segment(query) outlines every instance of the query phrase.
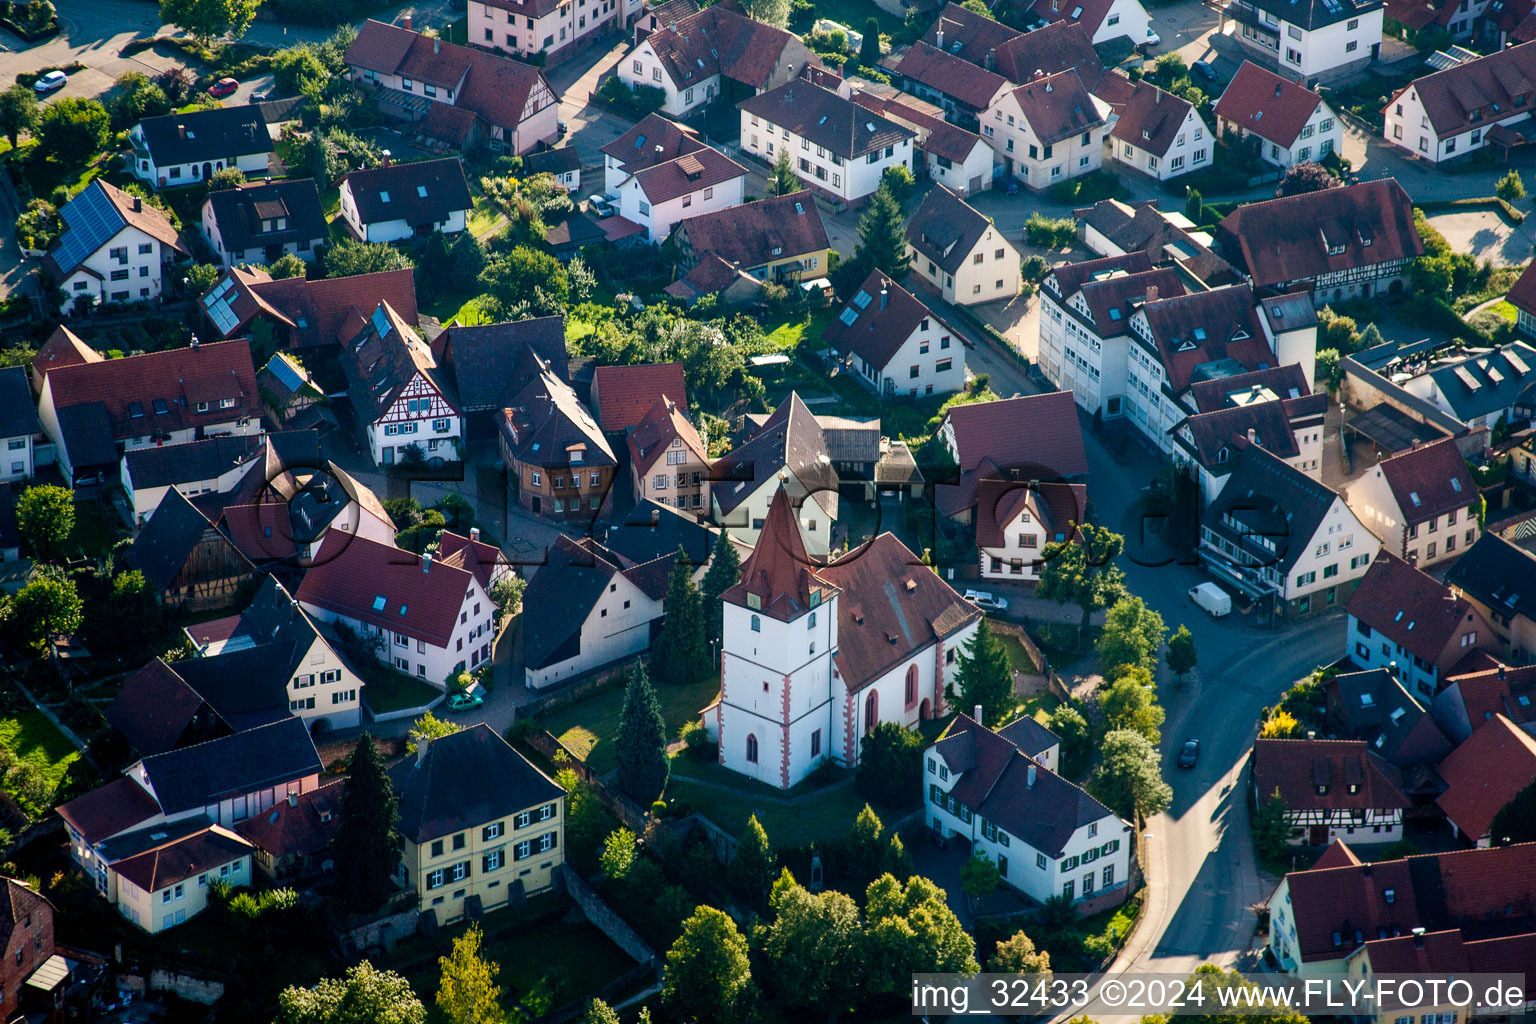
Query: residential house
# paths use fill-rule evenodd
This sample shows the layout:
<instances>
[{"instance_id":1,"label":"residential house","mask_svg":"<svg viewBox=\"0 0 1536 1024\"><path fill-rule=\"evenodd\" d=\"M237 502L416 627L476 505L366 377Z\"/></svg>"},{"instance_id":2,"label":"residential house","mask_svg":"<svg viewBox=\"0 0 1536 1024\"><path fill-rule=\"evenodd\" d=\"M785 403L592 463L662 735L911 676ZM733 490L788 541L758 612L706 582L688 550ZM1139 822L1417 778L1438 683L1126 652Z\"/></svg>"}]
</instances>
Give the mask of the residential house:
<instances>
[{"instance_id":1,"label":"residential house","mask_svg":"<svg viewBox=\"0 0 1536 1024\"><path fill-rule=\"evenodd\" d=\"M122 559L129 568L141 571L164 606L194 611L223 606L233 599L242 584L255 575L255 568L228 538L218 531L213 522L178 490L168 487L148 523L141 529Z\"/></svg>"},{"instance_id":2,"label":"residential house","mask_svg":"<svg viewBox=\"0 0 1536 1024\"><path fill-rule=\"evenodd\" d=\"M335 418L327 407L327 395L311 374L292 356L285 352L275 352L258 374L257 382L266 412L275 420L280 429L293 430L335 425Z\"/></svg>"},{"instance_id":3,"label":"residential house","mask_svg":"<svg viewBox=\"0 0 1536 1024\"><path fill-rule=\"evenodd\" d=\"M893 69L899 77L905 91L939 106L952 121L964 130L977 129L985 113L998 97L1010 89L1010 83L1003 75L957 56L941 47L919 40L910 47Z\"/></svg>"},{"instance_id":4,"label":"residential house","mask_svg":"<svg viewBox=\"0 0 1536 1024\"><path fill-rule=\"evenodd\" d=\"M1369 863L1347 862L1287 874L1269 900L1271 925L1267 946L1284 972L1300 978L1338 974L1347 968L1345 961L1370 940L1408 937L1417 930L1432 932L1460 926L1494 934L1506 934L1511 907L1528 907L1536 897L1536 844L1525 843L1503 847L1424 854Z\"/></svg>"},{"instance_id":5,"label":"residential house","mask_svg":"<svg viewBox=\"0 0 1536 1024\"><path fill-rule=\"evenodd\" d=\"M832 91L806 81L794 81L739 102L742 150L771 165L781 150L789 149L798 178L816 194L842 203L856 203L877 190L886 169L899 164L912 169L915 132L897 122L866 109Z\"/></svg>"},{"instance_id":6,"label":"residential house","mask_svg":"<svg viewBox=\"0 0 1536 1024\"><path fill-rule=\"evenodd\" d=\"M0 898L0 1013L7 1021L16 1019L24 1004L52 988L45 965L51 968L56 957L54 921L55 908L47 898L21 882L6 876L0 879L5 891Z\"/></svg>"},{"instance_id":7,"label":"residential house","mask_svg":"<svg viewBox=\"0 0 1536 1024\"><path fill-rule=\"evenodd\" d=\"M1379 542L1358 520L1339 494L1259 446L1241 442L1237 465L1218 498L1201 516L1200 560L1214 576L1271 609L1277 618L1295 619L1325 612L1346 601L1380 548Z\"/></svg>"},{"instance_id":8,"label":"residential house","mask_svg":"<svg viewBox=\"0 0 1536 1024\"><path fill-rule=\"evenodd\" d=\"M1420 977L1454 977L1516 969L1528 974L1536 965L1536 932L1479 937L1479 930L1458 928L1432 932L1416 929L1414 935L1369 940L1349 959L1348 973L1355 979L1366 979L1370 985L1381 975ZM1392 993L1378 1001L1361 1016L1372 1024L1392 1024L1403 1015L1460 1015L1464 1008L1455 1006L1456 998L1442 994L1420 999Z\"/></svg>"},{"instance_id":9,"label":"residential house","mask_svg":"<svg viewBox=\"0 0 1536 1024\"><path fill-rule=\"evenodd\" d=\"M1328 398L1326 393L1312 394L1300 365L1294 364L1198 382L1191 387L1190 395L1199 409L1175 427L1172 455L1175 465L1193 467L1204 502L1214 501L1234 469L1238 440L1259 445L1315 480L1321 480L1322 433Z\"/></svg>"},{"instance_id":10,"label":"residential house","mask_svg":"<svg viewBox=\"0 0 1536 1024\"><path fill-rule=\"evenodd\" d=\"M1511 424L1530 420L1536 412L1536 347L1520 339L1491 350L1466 356L1458 361L1437 363L1401 383L1401 387L1410 395L1424 400L1440 411L1449 413L1468 428L1492 427L1501 420Z\"/></svg>"},{"instance_id":11,"label":"residential house","mask_svg":"<svg viewBox=\"0 0 1536 1024\"><path fill-rule=\"evenodd\" d=\"M623 435L637 428L648 416L655 404L663 397L686 412L688 404L683 364L679 362L668 363L600 366L595 369L591 385L591 401L596 410L598 423L605 433Z\"/></svg>"},{"instance_id":12,"label":"residential house","mask_svg":"<svg viewBox=\"0 0 1536 1024\"><path fill-rule=\"evenodd\" d=\"M1427 567L1452 558L1475 542L1480 532L1478 524L1479 492L1455 440L1448 438L1425 445L1418 445L1387 458L1345 487L1346 499L1364 524L1382 540L1384 547L1416 566Z\"/></svg>"},{"instance_id":13,"label":"residential house","mask_svg":"<svg viewBox=\"0 0 1536 1024\"><path fill-rule=\"evenodd\" d=\"M1160 181L1210 167L1215 141L1197 110L1187 101L1142 80L1133 85L1124 100L1111 104L1116 116L1108 136L1108 144L1114 157L1118 162Z\"/></svg>"},{"instance_id":14,"label":"residential house","mask_svg":"<svg viewBox=\"0 0 1536 1024\"><path fill-rule=\"evenodd\" d=\"M878 269L870 273L834 322L823 331L824 341L847 362L862 384L884 398L903 394L910 397L952 393L964 389L966 377L963 337L918 299Z\"/></svg>"},{"instance_id":15,"label":"residential house","mask_svg":"<svg viewBox=\"0 0 1536 1024\"><path fill-rule=\"evenodd\" d=\"M1200 230L1180 211L1160 211L1155 200L1131 204L1113 199L1104 199L1090 207L1073 210L1079 236L1088 249L1102 257L1120 256L1135 252L1145 253L1153 266L1172 266L1189 284L1210 288L1240 283L1241 275L1210 248L1214 240L1208 233Z\"/></svg>"},{"instance_id":16,"label":"residential house","mask_svg":"<svg viewBox=\"0 0 1536 1024\"><path fill-rule=\"evenodd\" d=\"M232 886L252 884L252 846L230 829L199 818L167 825L156 825L106 841L100 848L95 879L98 890L129 921L150 934L159 934L196 916L207 908L209 887L214 881Z\"/></svg>"},{"instance_id":17,"label":"residential house","mask_svg":"<svg viewBox=\"0 0 1536 1024\"><path fill-rule=\"evenodd\" d=\"M395 26L371 20L365 22L344 56L352 80L375 86L381 110L388 116L417 123L415 130L438 140L462 153L483 147L494 153L528 154L557 138L558 102L542 72L529 63L510 60L479 47L480 35L472 31L470 40L477 46L464 46L411 31L409 26Z\"/></svg>"},{"instance_id":18,"label":"residential house","mask_svg":"<svg viewBox=\"0 0 1536 1024\"><path fill-rule=\"evenodd\" d=\"M1413 221L1411 200L1395 179L1384 179L1243 205L1221 220L1217 235L1224 254L1245 268L1255 287L1281 292L1310 291L1317 306L1401 291L1410 263L1425 251Z\"/></svg>"},{"instance_id":19,"label":"residential house","mask_svg":"<svg viewBox=\"0 0 1536 1024\"><path fill-rule=\"evenodd\" d=\"M573 145L559 147L527 154L524 158L523 170L526 175L550 174L572 194L578 193L581 187L581 166L579 154Z\"/></svg>"},{"instance_id":20,"label":"residential house","mask_svg":"<svg viewBox=\"0 0 1536 1024\"><path fill-rule=\"evenodd\" d=\"M637 564L588 538L573 540L563 534L557 536L524 593L521 656L526 686L536 690L581 676L638 656L650 649L655 625L664 614L664 601L676 551Z\"/></svg>"},{"instance_id":21,"label":"residential house","mask_svg":"<svg viewBox=\"0 0 1536 1024\"><path fill-rule=\"evenodd\" d=\"M345 346L340 360L354 412L376 466L418 460L435 465L462 459L463 413L449 380L424 339L385 301L373 311L365 328Z\"/></svg>"},{"instance_id":22,"label":"residential house","mask_svg":"<svg viewBox=\"0 0 1536 1024\"><path fill-rule=\"evenodd\" d=\"M334 350L355 338L379 303L386 302L409 324L416 325L418 314L413 272L410 268L344 277L309 280L304 277L273 279L262 269L237 267L229 269L199 301L204 317L222 339L256 336L269 331L275 348L306 350L324 348Z\"/></svg>"},{"instance_id":23,"label":"residential house","mask_svg":"<svg viewBox=\"0 0 1536 1024\"><path fill-rule=\"evenodd\" d=\"M502 412L497 426L501 455L509 471L509 488L516 481L517 502L531 514L553 520L589 521L596 518L608 500L618 461L601 428L567 383L548 369L535 376Z\"/></svg>"},{"instance_id":24,"label":"residential house","mask_svg":"<svg viewBox=\"0 0 1536 1024\"><path fill-rule=\"evenodd\" d=\"M946 687L956 678L956 650L972 636L982 616L892 534L883 533L851 557L825 564L811 560L787 490L776 489L756 546L742 567L740 582L723 594L722 689L719 701L704 711L705 725L719 745L720 765L780 789L789 789L828 761L851 769L858 764L860 738L885 720L912 727L943 712Z\"/></svg>"},{"instance_id":25,"label":"residential house","mask_svg":"<svg viewBox=\"0 0 1536 1024\"><path fill-rule=\"evenodd\" d=\"M717 301L729 308L739 308L760 301L765 283L713 253L705 253L695 259L693 266L685 270L679 268L680 276L662 290L686 306L690 306L707 296L716 296Z\"/></svg>"},{"instance_id":26,"label":"residential house","mask_svg":"<svg viewBox=\"0 0 1536 1024\"><path fill-rule=\"evenodd\" d=\"M43 267L77 311L99 302L128 303L152 300L160 297L167 265L190 256L190 248L163 211L97 178L61 207L59 214L64 231L43 257Z\"/></svg>"},{"instance_id":27,"label":"residential house","mask_svg":"<svg viewBox=\"0 0 1536 1024\"><path fill-rule=\"evenodd\" d=\"M389 242L412 238L438 231L449 235L465 230L472 201L461 161L454 157L394 165L350 172L340 180L340 214L354 237L364 242Z\"/></svg>"},{"instance_id":28,"label":"residential house","mask_svg":"<svg viewBox=\"0 0 1536 1024\"><path fill-rule=\"evenodd\" d=\"M695 515L650 499L641 499L622 522L609 526L603 544L621 564L640 565L665 556L674 556L681 550L696 582L700 582L713 555L721 531ZM750 555L751 548L731 538L740 560Z\"/></svg>"},{"instance_id":29,"label":"residential house","mask_svg":"<svg viewBox=\"0 0 1536 1024\"><path fill-rule=\"evenodd\" d=\"M1473 733L1440 762L1437 768L1446 788L1437 801L1457 836L1478 848L1506 842L1508 837L1491 835L1491 827L1500 812L1536 779L1536 737L1515 725L1500 712L1474 728Z\"/></svg>"},{"instance_id":30,"label":"residential house","mask_svg":"<svg viewBox=\"0 0 1536 1024\"><path fill-rule=\"evenodd\" d=\"M951 2L942 7L922 38L923 42L973 65L1008 74L1010 69L999 67L998 55L1024 34L1000 20Z\"/></svg>"},{"instance_id":31,"label":"residential house","mask_svg":"<svg viewBox=\"0 0 1536 1024\"><path fill-rule=\"evenodd\" d=\"M1056 897L1084 906L1080 914L1120 904L1129 894L1135 838L1134 828L1076 785L1044 765L1029 752L1027 738L1015 735L1034 731L1018 722L995 732L962 711L924 755L924 809L929 827L940 837L958 836L971 844L972 853L995 863L1001 880L1041 904Z\"/></svg>"},{"instance_id":32,"label":"residential house","mask_svg":"<svg viewBox=\"0 0 1536 1024\"><path fill-rule=\"evenodd\" d=\"M638 43L650 34L674 23L678 20L697 13L700 8L696 0L646 0L642 7L641 13L632 26L634 42Z\"/></svg>"},{"instance_id":33,"label":"residential house","mask_svg":"<svg viewBox=\"0 0 1536 1024\"><path fill-rule=\"evenodd\" d=\"M832 530L839 515L839 473L832 464L822 427L795 391L790 394L746 441L715 461L710 489L714 523L729 530L734 539L756 548L770 508L780 490L786 490L800 527L801 543L813 556L824 557L830 552Z\"/></svg>"},{"instance_id":34,"label":"residential house","mask_svg":"<svg viewBox=\"0 0 1536 1024\"><path fill-rule=\"evenodd\" d=\"M306 613L322 623L343 626L353 634L379 644L375 654L381 662L440 689L465 669L472 671L491 658L495 606L475 572L428 553L421 556L361 537L328 536L295 595Z\"/></svg>"},{"instance_id":35,"label":"residential house","mask_svg":"<svg viewBox=\"0 0 1536 1024\"><path fill-rule=\"evenodd\" d=\"M1109 128L1110 104L1089 93L1075 69L1036 78L997 95L982 118L981 134L990 141L1007 174L1016 175L1025 185L1036 191L1099 169L1102 162L1104 138Z\"/></svg>"},{"instance_id":36,"label":"residential house","mask_svg":"<svg viewBox=\"0 0 1536 1024\"><path fill-rule=\"evenodd\" d=\"M664 242L676 224L693 216L741 205L744 200L747 170L719 151L707 146L669 160L656 160L635 171L617 186L619 215L642 228L644 237L657 246Z\"/></svg>"},{"instance_id":37,"label":"residential house","mask_svg":"<svg viewBox=\"0 0 1536 1024\"><path fill-rule=\"evenodd\" d=\"M1320 847L1338 840L1359 844L1393 843L1402 840L1404 813L1410 804L1402 789L1401 771L1369 749L1363 740L1293 739L1259 739L1255 742L1251 768L1254 801L1262 807L1277 791L1285 804L1285 818L1291 829L1288 844Z\"/></svg>"},{"instance_id":38,"label":"residential house","mask_svg":"<svg viewBox=\"0 0 1536 1024\"><path fill-rule=\"evenodd\" d=\"M1018 294L1020 286L1020 257L1017 249L993 223L941 183L932 189L907 224L907 256L913 270L936 289L948 303L970 304L1010 299Z\"/></svg>"},{"instance_id":39,"label":"residential house","mask_svg":"<svg viewBox=\"0 0 1536 1024\"><path fill-rule=\"evenodd\" d=\"M261 407L249 345L244 340L163 350L111 360L55 367L44 377L38 419L55 447L57 462L67 484L87 483L99 474L117 476L122 452L228 434L254 434L260 431Z\"/></svg>"},{"instance_id":40,"label":"residential house","mask_svg":"<svg viewBox=\"0 0 1536 1024\"><path fill-rule=\"evenodd\" d=\"M1286 169L1297 163L1321 159L1332 153L1342 153L1343 121L1319 94L1300 83L1245 60L1214 105L1218 132L1242 139L1257 138L1257 154L1262 161Z\"/></svg>"},{"instance_id":41,"label":"residential house","mask_svg":"<svg viewBox=\"0 0 1536 1024\"><path fill-rule=\"evenodd\" d=\"M1525 129L1536 99L1536 48L1524 42L1480 57L1475 56L1416 79L1393 96L1386 106L1383 134L1389 143L1434 164L1466 154L1492 143L1506 145L1523 141L1523 136L1507 126L1518 123Z\"/></svg>"},{"instance_id":42,"label":"residential house","mask_svg":"<svg viewBox=\"0 0 1536 1024\"><path fill-rule=\"evenodd\" d=\"M146 756L201 743L234 733L236 729L168 663L158 658L124 678L120 691L104 711L105 719L127 742L130 749L139 756ZM274 721L283 716L274 715L267 721Z\"/></svg>"},{"instance_id":43,"label":"residential house","mask_svg":"<svg viewBox=\"0 0 1536 1024\"><path fill-rule=\"evenodd\" d=\"M334 862L328 855L340 827L340 803L345 780L338 778L304 794L289 793L285 800L264 813L247 819L236 826L235 831L253 847L254 869L270 884L290 884L328 873L334 868Z\"/></svg>"},{"instance_id":44,"label":"residential house","mask_svg":"<svg viewBox=\"0 0 1536 1024\"><path fill-rule=\"evenodd\" d=\"M1233 35L1268 64L1276 67L1281 74L1296 80L1337 80L1347 77L1378 58L1382 40L1385 4L1380 0L1338 0L1337 4L1314 0L1301 7L1284 0L1232 0L1221 9L1222 16L1236 22L1239 28Z\"/></svg>"},{"instance_id":45,"label":"residential house","mask_svg":"<svg viewBox=\"0 0 1536 1024\"><path fill-rule=\"evenodd\" d=\"M1071 393L1060 391L989 402L954 406L946 411L935 434L959 469L959 479L944 480L935 495L935 505L942 514L968 522L976 504L979 485L983 479L1080 482L1086 477L1087 463L1081 430Z\"/></svg>"},{"instance_id":46,"label":"residential house","mask_svg":"<svg viewBox=\"0 0 1536 1024\"><path fill-rule=\"evenodd\" d=\"M1488 621L1516 664L1523 664L1536 655L1536 587L1531 582L1536 579L1536 557L1517 545L1494 533L1484 533L1448 571L1445 578L1448 585L1456 588Z\"/></svg>"},{"instance_id":47,"label":"residential house","mask_svg":"<svg viewBox=\"0 0 1536 1024\"><path fill-rule=\"evenodd\" d=\"M447 565L465 569L473 574L487 593L493 597L496 586L513 575L513 566L500 549L481 540L481 530L477 527L470 527L467 537L447 529L439 535L437 558Z\"/></svg>"},{"instance_id":48,"label":"residential house","mask_svg":"<svg viewBox=\"0 0 1536 1024\"><path fill-rule=\"evenodd\" d=\"M145 525L168 491L173 488L189 499L206 494L226 494L234 491L245 478L264 445L263 436L255 434L231 434L157 447L136 449L126 453L122 459L120 476L135 526Z\"/></svg>"},{"instance_id":49,"label":"residential house","mask_svg":"<svg viewBox=\"0 0 1536 1024\"><path fill-rule=\"evenodd\" d=\"M104 357L65 326L59 325L34 355L32 362L32 388L40 395L47 373L55 367L79 365L83 363L103 361Z\"/></svg>"},{"instance_id":50,"label":"residential house","mask_svg":"<svg viewBox=\"0 0 1536 1024\"><path fill-rule=\"evenodd\" d=\"M399 801L399 827L404 839L399 879L418 894L420 909L447 924L475 911L497 909L510 901L552 888L564 859L564 791L483 722L448 736L418 744L416 754L390 768L390 777ZM495 779L494 786L465 786L464 779Z\"/></svg>"},{"instance_id":51,"label":"residential house","mask_svg":"<svg viewBox=\"0 0 1536 1024\"><path fill-rule=\"evenodd\" d=\"M624 183L642 171L711 148L699 138L697 130L657 113L650 113L617 138L599 149L604 158L604 194L617 199Z\"/></svg>"},{"instance_id":52,"label":"residential house","mask_svg":"<svg viewBox=\"0 0 1536 1024\"><path fill-rule=\"evenodd\" d=\"M1059 390L1071 392L1079 406L1108 420L1128 414L1128 356L1131 346L1129 327L1134 313L1143 303L1185 294L1186 289L1175 268L1155 268L1145 252L1136 251L1100 259L1064 264L1047 272L1040 285L1038 365L1048 381Z\"/></svg>"},{"instance_id":53,"label":"residential house","mask_svg":"<svg viewBox=\"0 0 1536 1024\"><path fill-rule=\"evenodd\" d=\"M473 0L468 9L467 38L472 44L550 63L565 59L614 31L624 29L639 16L642 8L641 0L580 0L559 4L548 0Z\"/></svg>"},{"instance_id":54,"label":"residential house","mask_svg":"<svg viewBox=\"0 0 1536 1024\"><path fill-rule=\"evenodd\" d=\"M37 462L35 446L36 440L42 432L25 366L0 367L0 441L3 445L4 461L0 463L0 482L26 480L33 476Z\"/></svg>"},{"instance_id":55,"label":"residential house","mask_svg":"<svg viewBox=\"0 0 1536 1024\"><path fill-rule=\"evenodd\" d=\"M733 5L715 5L685 16L645 37L617 63L617 79L632 90L643 87L663 90L662 113L679 118L713 102L719 96L752 95L772 90L799 77L806 66L820 66L820 60L795 34L749 18Z\"/></svg>"},{"instance_id":56,"label":"residential house","mask_svg":"<svg viewBox=\"0 0 1536 1024\"><path fill-rule=\"evenodd\" d=\"M1076 483L999 480L987 479L979 482L975 517L979 572L982 580L1038 583L1048 545L1078 540L1078 526L1087 520L1087 485Z\"/></svg>"},{"instance_id":57,"label":"residential house","mask_svg":"<svg viewBox=\"0 0 1536 1024\"><path fill-rule=\"evenodd\" d=\"M253 104L190 111L145 118L131 129L128 140L133 152L131 171L135 177L156 189L209 181L218 170L234 167L248 176L266 176L275 147L260 108Z\"/></svg>"},{"instance_id":58,"label":"residential house","mask_svg":"<svg viewBox=\"0 0 1536 1024\"><path fill-rule=\"evenodd\" d=\"M1500 663L1495 666L1468 672L1460 670L1449 678L1431 703L1430 712L1437 723L1451 740L1463 742L1496 715L1501 715L1527 733L1536 735L1536 666L1512 668Z\"/></svg>"},{"instance_id":59,"label":"residential house","mask_svg":"<svg viewBox=\"0 0 1536 1024\"><path fill-rule=\"evenodd\" d=\"M1027 0L1010 9L1019 20L1048 25L1063 22L1080 25L1097 47L1122 38L1129 39L1131 48L1147 43L1151 19L1139 0ZM1120 52L1128 48L1121 44Z\"/></svg>"},{"instance_id":60,"label":"residential house","mask_svg":"<svg viewBox=\"0 0 1536 1024\"><path fill-rule=\"evenodd\" d=\"M655 401L644 418L627 437L633 492L637 500L650 500L662 505L691 510L698 516L707 515L710 508L711 469L707 448L689 419L685 407L680 407L663 392Z\"/></svg>"},{"instance_id":61,"label":"residential house","mask_svg":"<svg viewBox=\"0 0 1536 1024\"><path fill-rule=\"evenodd\" d=\"M562 380L571 379L565 344L565 317L547 316L498 324L465 326L453 323L433 340L432 351L454 384L470 439L494 438L501 413L527 384L546 369Z\"/></svg>"},{"instance_id":62,"label":"residential house","mask_svg":"<svg viewBox=\"0 0 1536 1024\"><path fill-rule=\"evenodd\" d=\"M1326 723L1330 733L1363 741L1372 753L1404 771L1403 789L1415 801L1414 784L1420 774L1415 771L1438 763L1453 747L1453 743L1422 704L1410 694L1401 677L1386 667L1361 671L1341 672L1323 683L1326 700ZM1431 796L1438 795L1438 785L1432 785Z\"/></svg>"},{"instance_id":63,"label":"residential house","mask_svg":"<svg viewBox=\"0 0 1536 1024\"><path fill-rule=\"evenodd\" d=\"M915 145L921 156L920 166L915 171L960 196L970 196L991 187L994 156L992 149L980 135L945 120L945 109L880 83L854 78L847 82L848 98L858 105L905 126L916 133Z\"/></svg>"},{"instance_id":64,"label":"residential house","mask_svg":"<svg viewBox=\"0 0 1536 1024\"><path fill-rule=\"evenodd\" d=\"M250 263L270 264L287 254L294 254L309 263L315 259L317 249L329 243L330 234L315 182L311 179L293 179L209 193L202 207L202 229L223 267Z\"/></svg>"},{"instance_id":65,"label":"residential house","mask_svg":"<svg viewBox=\"0 0 1536 1024\"><path fill-rule=\"evenodd\" d=\"M694 273L707 263L730 268L732 282L737 273L748 275L755 281L791 284L823 275L829 268L827 233L812 194L809 190L768 198L679 222L672 237L679 254L679 266L686 271L677 284L683 284L686 298L709 294L708 283L697 281Z\"/></svg>"}]
</instances>

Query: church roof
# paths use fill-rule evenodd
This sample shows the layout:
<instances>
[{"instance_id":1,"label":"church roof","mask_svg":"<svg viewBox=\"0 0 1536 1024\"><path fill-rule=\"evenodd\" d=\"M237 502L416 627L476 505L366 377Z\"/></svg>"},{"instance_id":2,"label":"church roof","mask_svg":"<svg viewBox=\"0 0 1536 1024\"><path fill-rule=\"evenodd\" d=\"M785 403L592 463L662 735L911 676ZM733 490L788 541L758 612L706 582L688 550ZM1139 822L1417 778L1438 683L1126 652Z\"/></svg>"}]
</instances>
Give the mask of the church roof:
<instances>
[{"instance_id":1,"label":"church roof","mask_svg":"<svg viewBox=\"0 0 1536 1024\"><path fill-rule=\"evenodd\" d=\"M756 546L742 568L740 582L723 595L724 600L765 613L784 621L792 620L810 609L813 595L817 604L839 590L821 574L821 567L813 562L807 551L787 492L781 487L774 495Z\"/></svg>"}]
</instances>

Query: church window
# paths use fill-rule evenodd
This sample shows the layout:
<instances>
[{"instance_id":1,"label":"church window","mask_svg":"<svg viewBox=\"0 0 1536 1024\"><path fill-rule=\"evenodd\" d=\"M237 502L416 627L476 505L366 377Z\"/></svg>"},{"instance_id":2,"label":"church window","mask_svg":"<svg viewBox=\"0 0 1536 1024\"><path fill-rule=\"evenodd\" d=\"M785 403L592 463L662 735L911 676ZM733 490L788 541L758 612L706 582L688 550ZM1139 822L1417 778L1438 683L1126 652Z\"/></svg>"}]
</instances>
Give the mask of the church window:
<instances>
[{"instance_id":1,"label":"church window","mask_svg":"<svg viewBox=\"0 0 1536 1024\"><path fill-rule=\"evenodd\" d=\"M761 626L760 617L754 614L751 618L751 630L754 632L761 632Z\"/></svg>"},{"instance_id":2,"label":"church window","mask_svg":"<svg viewBox=\"0 0 1536 1024\"><path fill-rule=\"evenodd\" d=\"M866 699L865 706L865 733L871 732L878 722L878 691L871 691Z\"/></svg>"},{"instance_id":3,"label":"church window","mask_svg":"<svg viewBox=\"0 0 1536 1024\"><path fill-rule=\"evenodd\" d=\"M905 704L909 710L918 700L918 666L914 664L909 667L906 678Z\"/></svg>"},{"instance_id":4,"label":"church window","mask_svg":"<svg viewBox=\"0 0 1536 1024\"><path fill-rule=\"evenodd\" d=\"M755 735L748 735L746 745L746 758L749 763L758 763L758 742Z\"/></svg>"}]
</instances>

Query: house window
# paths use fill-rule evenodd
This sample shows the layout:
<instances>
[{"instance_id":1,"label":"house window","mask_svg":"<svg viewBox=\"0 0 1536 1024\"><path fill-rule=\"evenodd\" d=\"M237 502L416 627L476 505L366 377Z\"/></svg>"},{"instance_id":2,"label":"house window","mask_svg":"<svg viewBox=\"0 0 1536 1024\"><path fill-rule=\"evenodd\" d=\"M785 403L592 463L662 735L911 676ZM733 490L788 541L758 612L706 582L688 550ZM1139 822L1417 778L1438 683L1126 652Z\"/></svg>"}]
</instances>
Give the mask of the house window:
<instances>
[{"instance_id":1,"label":"house window","mask_svg":"<svg viewBox=\"0 0 1536 1024\"><path fill-rule=\"evenodd\" d=\"M746 758L749 763L758 763L759 753L757 738L753 735L748 735L746 743Z\"/></svg>"}]
</instances>

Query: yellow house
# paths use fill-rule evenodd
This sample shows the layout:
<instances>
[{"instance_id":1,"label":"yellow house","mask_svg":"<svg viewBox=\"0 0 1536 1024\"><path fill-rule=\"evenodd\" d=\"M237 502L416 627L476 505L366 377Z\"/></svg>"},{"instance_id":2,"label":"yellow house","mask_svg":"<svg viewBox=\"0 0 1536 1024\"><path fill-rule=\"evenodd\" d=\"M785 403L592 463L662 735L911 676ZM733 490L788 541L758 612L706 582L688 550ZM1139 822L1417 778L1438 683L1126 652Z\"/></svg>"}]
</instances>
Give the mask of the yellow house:
<instances>
[{"instance_id":1,"label":"yellow house","mask_svg":"<svg viewBox=\"0 0 1536 1024\"><path fill-rule=\"evenodd\" d=\"M400 880L417 892L421 911L432 911L442 924L463 918L472 900L484 911L502 907L517 888L526 895L550 888L564 855L563 830L564 791L483 722L463 731L418 745L416 755L389 770L399 805L399 826L404 838Z\"/></svg>"}]
</instances>

